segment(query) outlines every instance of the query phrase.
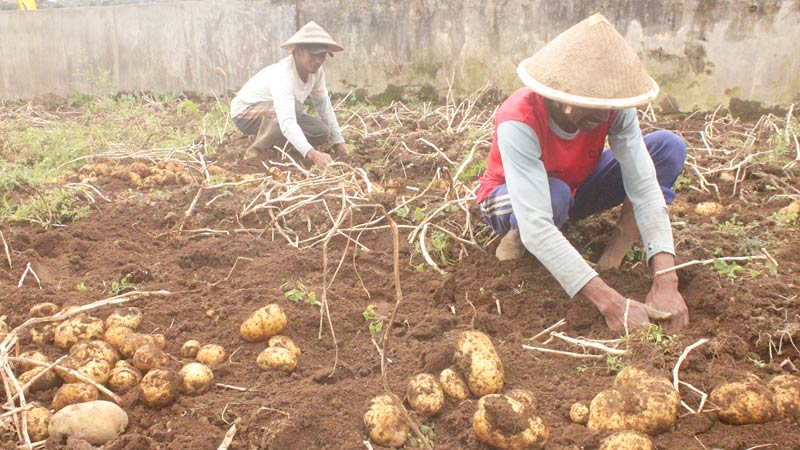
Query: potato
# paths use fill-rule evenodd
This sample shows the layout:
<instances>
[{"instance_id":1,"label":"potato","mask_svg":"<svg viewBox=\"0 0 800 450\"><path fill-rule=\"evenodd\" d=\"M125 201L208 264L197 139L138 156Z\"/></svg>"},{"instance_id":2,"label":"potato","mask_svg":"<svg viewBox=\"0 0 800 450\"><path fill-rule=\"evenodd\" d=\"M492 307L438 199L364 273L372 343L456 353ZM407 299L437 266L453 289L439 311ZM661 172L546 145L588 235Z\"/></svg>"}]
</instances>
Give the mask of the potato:
<instances>
[{"instance_id":1,"label":"potato","mask_svg":"<svg viewBox=\"0 0 800 450\"><path fill-rule=\"evenodd\" d=\"M153 344L162 349L165 347L165 341L163 335L153 335L136 333L132 333L125 337L120 346L119 350L123 357L127 358L131 358L139 347L146 345Z\"/></svg>"},{"instance_id":2,"label":"potato","mask_svg":"<svg viewBox=\"0 0 800 450\"><path fill-rule=\"evenodd\" d=\"M778 211L778 215L787 216L795 214L800 215L800 197L788 205L782 208Z\"/></svg>"},{"instance_id":3,"label":"potato","mask_svg":"<svg viewBox=\"0 0 800 450\"><path fill-rule=\"evenodd\" d=\"M102 340L93 340L89 341L85 340L84 341L80 341L70 348L69 354L80 359L99 359L107 361L112 367L116 364L120 356L113 346L107 342Z\"/></svg>"},{"instance_id":4,"label":"potato","mask_svg":"<svg viewBox=\"0 0 800 450\"><path fill-rule=\"evenodd\" d=\"M179 372L183 380L182 383L183 392L190 395L203 393L211 388L214 378L212 370L203 364L195 362L184 365Z\"/></svg>"},{"instance_id":5,"label":"potato","mask_svg":"<svg viewBox=\"0 0 800 450\"><path fill-rule=\"evenodd\" d=\"M616 377L612 388L601 392L592 401L589 408L588 428L595 431L632 430L651 435L655 435L670 429L676 421L680 402L680 397L668 380L654 376L632 366L622 370Z\"/></svg>"},{"instance_id":6,"label":"potato","mask_svg":"<svg viewBox=\"0 0 800 450\"><path fill-rule=\"evenodd\" d=\"M50 362L47 356L40 352L36 351L29 351L18 355L22 358L28 359L45 363L49 363ZM24 362L16 362L16 373L23 373L40 366L35 364Z\"/></svg>"},{"instance_id":7,"label":"potato","mask_svg":"<svg viewBox=\"0 0 800 450\"><path fill-rule=\"evenodd\" d=\"M724 209L723 205L716 202L700 202L695 207L695 214L702 216L712 216L720 214Z\"/></svg>"},{"instance_id":8,"label":"potato","mask_svg":"<svg viewBox=\"0 0 800 450\"><path fill-rule=\"evenodd\" d=\"M138 348L134 354L132 360L134 367L143 373L146 373L154 368L166 367L170 361L166 353L157 346L153 344L147 344Z\"/></svg>"},{"instance_id":9,"label":"potato","mask_svg":"<svg viewBox=\"0 0 800 450\"><path fill-rule=\"evenodd\" d=\"M222 346L215 344L206 344L199 348L196 357L197 361L212 367L223 362L226 356L225 350Z\"/></svg>"},{"instance_id":10,"label":"potato","mask_svg":"<svg viewBox=\"0 0 800 450\"><path fill-rule=\"evenodd\" d=\"M56 314L59 310L58 306L52 303L47 302L45 303L40 303L36 304L29 309L29 318L39 318L52 316Z\"/></svg>"},{"instance_id":11,"label":"potato","mask_svg":"<svg viewBox=\"0 0 800 450\"><path fill-rule=\"evenodd\" d=\"M69 383L61 386L52 400L52 406L57 411L68 405L96 400L99 398L98 390L93 386L83 383Z\"/></svg>"},{"instance_id":12,"label":"potato","mask_svg":"<svg viewBox=\"0 0 800 450\"><path fill-rule=\"evenodd\" d=\"M473 417L473 428L478 439L483 443L502 450L544 449L550 433L542 420L538 417L526 406L520 402L508 396L499 394L490 394L481 398L478 403L478 408Z\"/></svg>"},{"instance_id":13,"label":"potato","mask_svg":"<svg viewBox=\"0 0 800 450\"><path fill-rule=\"evenodd\" d=\"M84 361L78 358L71 356L66 356L59 362L58 366L54 368L57 375L66 383L74 383L81 382L74 375L70 373L67 369L73 370L77 372Z\"/></svg>"},{"instance_id":14,"label":"potato","mask_svg":"<svg viewBox=\"0 0 800 450\"><path fill-rule=\"evenodd\" d=\"M521 403L528 408L531 413L535 413L537 409L537 401L536 397L534 393L528 390L522 389L514 389L505 394L509 397Z\"/></svg>"},{"instance_id":15,"label":"potato","mask_svg":"<svg viewBox=\"0 0 800 450\"><path fill-rule=\"evenodd\" d=\"M182 381L180 375L173 371L168 369L158 369L153 369L144 376L139 387L141 400L146 406L158 408L171 404L178 396L182 385Z\"/></svg>"},{"instance_id":16,"label":"potato","mask_svg":"<svg viewBox=\"0 0 800 450\"><path fill-rule=\"evenodd\" d=\"M88 359L78 368L78 372L99 384L105 384L109 379L112 368L111 364L108 361L99 359Z\"/></svg>"},{"instance_id":17,"label":"potato","mask_svg":"<svg viewBox=\"0 0 800 450\"><path fill-rule=\"evenodd\" d=\"M135 331L141 324L143 317L141 310L135 307L129 307L116 310L106 318L105 323L106 328L109 328L119 326L125 327Z\"/></svg>"},{"instance_id":18,"label":"potato","mask_svg":"<svg viewBox=\"0 0 800 450\"><path fill-rule=\"evenodd\" d=\"M410 432L410 428L402 416L400 411L388 395L383 395L374 398L370 401L364 416L364 424L370 439L377 444L383 446L397 448L403 446L408 438Z\"/></svg>"},{"instance_id":19,"label":"potato","mask_svg":"<svg viewBox=\"0 0 800 450\"><path fill-rule=\"evenodd\" d=\"M287 373L291 372L296 368L297 362L296 358L292 352L284 348L278 347L268 347L259 354L256 361L258 366L261 370L268 370L272 369L276 370L280 370Z\"/></svg>"},{"instance_id":20,"label":"potato","mask_svg":"<svg viewBox=\"0 0 800 450\"><path fill-rule=\"evenodd\" d=\"M451 368L446 368L440 374L439 381L445 394L459 401L465 400L469 397L470 393L466 382L460 374Z\"/></svg>"},{"instance_id":21,"label":"potato","mask_svg":"<svg viewBox=\"0 0 800 450\"><path fill-rule=\"evenodd\" d=\"M478 331L465 331L459 335L457 343L457 350L454 356L455 363L464 375L470 391L477 396L482 396L498 392L502 389L504 382L504 374L502 364L488 335Z\"/></svg>"},{"instance_id":22,"label":"potato","mask_svg":"<svg viewBox=\"0 0 800 450\"><path fill-rule=\"evenodd\" d=\"M33 442L45 440L48 438L48 429L52 414L48 409L42 406L37 403L33 403L34 405L31 409L27 411L27 428L29 436Z\"/></svg>"},{"instance_id":23,"label":"potato","mask_svg":"<svg viewBox=\"0 0 800 450\"><path fill-rule=\"evenodd\" d=\"M441 409L444 403L444 391L434 376L426 373L422 373L415 376L408 381L406 389L406 398L411 408L423 415L428 417L436 415Z\"/></svg>"},{"instance_id":24,"label":"potato","mask_svg":"<svg viewBox=\"0 0 800 450\"><path fill-rule=\"evenodd\" d=\"M571 406L569 414L570 419L573 423L582 424L586 424L588 420L589 414L589 408L585 405L581 403L576 402Z\"/></svg>"},{"instance_id":25,"label":"potato","mask_svg":"<svg viewBox=\"0 0 800 450\"><path fill-rule=\"evenodd\" d=\"M102 320L89 316L79 315L71 318L63 322L56 327L54 337L55 344L61 348L67 350L76 343L81 340L89 340L102 338L104 333L104 326Z\"/></svg>"},{"instance_id":26,"label":"potato","mask_svg":"<svg viewBox=\"0 0 800 450\"><path fill-rule=\"evenodd\" d=\"M200 342L196 340L190 340L185 342L181 348L181 356L188 358L194 358L197 354L201 346Z\"/></svg>"},{"instance_id":27,"label":"potato","mask_svg":"<svg viewBox=\"0 0 800 450\"><path fill-rule=\"evenodd\" d=\"M56 324L45 324L40 327L32 327L29 331L31 338L32 342L38 345L43 346L50 344L54 341L54 333L55 335Z\"/></svg>"},{"instance_id":28,"label":"potato","mask_svg":"<svg viewBox=\"0 0 800 450\"><path fill-rule=\"evenodd\" d=\"M84 403L70 405L57 412L52 417L48 431L51 437L58 443L67 437L72 437L80 442L84 441L94 445L101 445L114 438L124 431L128 424L128 416L121 408L112 402L98 400Z\"/></svg>"},{"instance_id":29,"label":"potato","mask_svg":"<svg viewBox=\"0 0 800 450\"><path fill-rule=\"evenodd\" d=\"M34 367L34 368L23 373L18 378L20 385L23 386L36 377L41 374L28 388L23 390L25 393L30 392L34 392L49 389L59 384L58 376L52 370L48 370L44 367ZM16 393L16 389L12 383L10 386L12 393Z\"/></svg>"},{"instance_id":30,"label":"potato","mask_svg":"<svg viewBox=\"0 0 800 450\"><path fill-rule=\"evenodd\" d=\"M112 391L116 393L122 393L127 392L137 387L141 381L142 377L141 373L136 368L123 366L112 369L107 384Z\"/></svg>"},{"instance_id":31,"label":"potato","mask_svg":"<svg viewBox=\"0 0 800 450\"><path fill-rule=\"evenodd\" d=\"M620 431L602 440L600 450L655 450L655 447L650 438L645 435L632 431Z\"/></svg>"},{"instance_id":32,"label":"potato","mask_svg":"<svg viewBox=\"0 0 800 450\"><path fill-rule=\"evenodd\" d=\"M768 422L776 418L777 414L776 406L773 402L773 396L771 391L754 380L727 383L713 390L709 400L718 407L717 414L720 420L725 423L734 425L757 424Z\"/></svg>"},{"instance_id":33,"label":"potato","mask_svg":"<svg viewBox=\"0 0 800 450\"><path fill-rule=\"evenodd\" d=\"M103 340L111 345L115 349L119 351L126 337L135 332L127 327L114 326L114 327L107 328L103 336Z\"/></svg>"},{"instance_id":34,"label":"potato","mask_svg":"<svg viewBox=\"0 0 800 450\"><path fill-rule=\"evenodd\" d=\"M782 419L790 419L796 421L800 421L800 377L789 375L780 375L775 377L767 384L767 388L772 391L773 399L777 412L777 418Z\"/></svg>"},{"instance_id":35,"label":"potato","mask_svg":"<svg viewBox=\"0 0 800 450\"><path fill-rule=\"evenodd\" d=\"M276 304L270 304L253 312L240 326L240 333L243 339L250 342L254 342L263 341L281 332L287 323L287 319L281 307Z\"/></svg>"},{"instance_id":36,"label":"potato","mask_svg":"<svg viewBox=\"0 0 800 450\"><path fill-rule=\"evenodd\" d=\"M301 355L301 351L289 337L281 335L277 335L271 337L268 342L268 347L278 347L286 349L293 353L294 356L297 357Z\"/></svg>"}]
</instances>

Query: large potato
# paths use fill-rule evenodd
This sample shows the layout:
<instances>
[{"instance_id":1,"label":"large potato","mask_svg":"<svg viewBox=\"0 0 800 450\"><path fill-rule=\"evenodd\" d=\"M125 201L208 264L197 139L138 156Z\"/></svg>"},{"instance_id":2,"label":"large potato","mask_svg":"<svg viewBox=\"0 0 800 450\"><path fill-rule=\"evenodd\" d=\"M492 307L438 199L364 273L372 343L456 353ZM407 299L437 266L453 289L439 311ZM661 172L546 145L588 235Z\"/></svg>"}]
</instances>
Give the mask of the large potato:
<instances>
[{"instance_id":1,"label":"large potato","mask_svg":"<svg viewBox=\"0 0 800 450\"><path fill-rule=\"evenodd\" d=\"M293 353L295 357L299 357L301 355L301 351L289 337L281 335L276 335L269 338L268 345L270 347L280 347L288 350Z\"/></svg>"},{"instance_id":2,"label":"large potato","mask_svg":"<svg viewBox=\"0 0 800 450\"><path fill-rule=\"evenodd\" d=\"M211 388L214 378L212 370L203 364L195 362L187 364L181 368L180 373L182 380L182 384L183 392L190 395L203 393Z\"/></svg>"},{"instance_id":3,"label":"large potato","mask_svg":"<svg viewBox=\"0 0 800 450\"><path fill-rule=\"evenodd\" d=\"M653 435L669 430L676 422L681 398L669 381L663 378L651 375L630 365L618 374L611 389L600 392L592 401L589 408L588 428L597 431L631 430Z\"/></svg>"},{"instance_id":4,"label":"large potato","mask_svg":"<svg viewBox=\"0 0 800 450\"><path fill-rule=\"evenodd\" d=\"M457 400L462 401L467 399L470 393L466 382L460 374L451 368L446 368L440 374L439 381L445 394Z\"/></svg>"},{"instance_id":5,"label":"large potato","mask_svg":"<svg viewBox=\"0 0 800 450\"><path fill-rule=\"evenodd\" d=\"M425 416L432 416L437 414L441 409L444 403L444 392L434 376L429 374L423 373L415 376L408 381L406 391L406 398L411 408Z\"/></svg>"},{"instance_id":6,"label":"large potato","mask_svg":"<svg viewBox=\"0 0 800 450\"><path fill-rule=\"evenodd\" d=\"M134 331L126 327L115 326L113 327L107 328L104 334L103 340L111 345L115 350L120 350L124 341L129 335L134 333Z\"/></svg>"},{"instance_id":7,"label":"large potato","mask_svg":"<svg viewBox=\"0 0 800 450\"><path fill-rule=\"evenodd\" d=\"M768 422L775 419L777 415L776 407L773 401L772 392L764 386L753 380L727 383L713 390L710 397L711 402L718 407L717 414L722 422L734 425L756 424Z\"/></svg>"},{"instance_id":8,"label":"large potato","mask_svg":"<svg viewBox=\"0 0 800 450\"><path fill-rule=\"evenodd\" d=\"M163 335L157 334L149 334L131 333L125 337L120 346L119 350L123 357L127 358L131 358L139 347L146 345L155 345L161 349L165 349L165 340Z\"/></svg>"},{"instance_id":9,"label":"large potato","mask_svg":"<svg viewBox=\"0 0 800 450\"><path fill-rule=\"evenodd\" d=\"M27 428L29 436L33 442L46 440L48 436L48 429L52 414L48 409L34 402L34 405L31 409L27 411Z\"/></svg>"},{"instance_id":10,"label":"large potato","mask_svg":"<svg viewBox=\"0 0 800 450\"><path fill-rule=\"evenodd\" d=\"M470 391L477 397L499 392L502 388L504 383L504 371L500 360L489 337L484 333L477 331L465 331L458 336L457 349L454 358L456 365L463 373Z\"/></svg>"},{"instance_id":11,"label":"large potato","mask_svg":"<svg viewBox=\"0 0 800 450\"><path fill-rule=\"evenodd\" d=\"M258 366L261 370L280 370L287 373L291 372L296 368L297 362L295 355L290 351L281 347L268 347L259 354L256 361Z\"/></svg>"},{"instance_id":12,"label":"large potato","mask_svg":"<svg viewBox=\"0 0 800 450\"><path fill-rule=\"evenodd\" d=\"M773 400L775 404L779 419L789 419L795 421L800 420L800 377L789 375L780 375L773 378L767 385L773 395Z\"/></svg>"},{"instance_id":13,"label":"large potato","mask_svg":"<svg viewBox=\"0 0 800 450\"><path fill-rule=\"evenodd\" d=\"M655 447L650 439L645 435L632 431L620 431L608 437L601 442L601 446L599 450L655 450Z\"/></svg>"},{"instance_id":14,"label":"large potato","mask_svg":"<svg viewBox=\"0 0 800 450\"><path fill-rule=\"evenodd\" d=\"M212 367L225 361L226 353L222 346L215 344L206 344L199 349L196 355L196 360L211 367Z\"/></svg>"},{"instance_id":15,"label":"large potato","mask_svg":"<svg viewBox=\"0 0 800 450\"><path fill-rule=\"evenodd\" d=\"M364 416L364 422L367 433L372 441L382 446L397 448L402 447L408 438L411 429L402 416L400 411L388 395L383 395L374 398L370 401Z\"/></svg>"},{"instance_id":16,"label":"large potato","mask_svg":"<svg viewBox=\"0 0 800 450\"><path fill-rule=\"evenodd\" d=\"M113 403L106 401L96 400L67 406L54 414L50 422L49 431L50 436L58 441L62 440L68 436L95 445L101 445L114 438L124 431L128 424L128 416L120 407Z\"/></svg>"},{"instance_id":17,"label":"large potato","mask_svg":"<svg viewBox=\"0 0 800 450\"><path fill-rule=\"evenodd\" d=\"M71 318L63 322L56 327L54 337L55 344L61 348L67 350L79 341L83 340L102 339L105 328L102 320L94 317L83 315L79 315Z\"/></svg>"},{"instance_id":18,"label":"large potato","mask_svg":"<svg viewBox=\"0 0 800 450\"><path fill-rule=\"evenodd\" d=\"M96 400L99 398L99 391L93 386L82 383L69 383L61 386L52 400L52 406L57 411L68 405Z\"/></svg>"},{"instance_id":19,"label":"large potato","mask_svg":"<svg viewBox=\"0 0 800 450\"><path fill-rule=\"evenodd\" d=\"M166 406L175 401L179 394L182 384L182 380L179 374L169 369L153 369L143 377L140 386L140 396L143 403L147 406L156 408Z\"/></svg>"},{"instance_id":20,"label":"large potato","mask_svg":"<svg viewBox=\"0 0 800 450\"><path fill-rule=\"evenodd\" d=\"M143 373L146 373L154 368L158 368L167 366L169 362L169 358L163 350L154 344L148 344L140 347L134 353L132 360L134 367Z\"/></svg>"},{"instance_id":21,"label":"large potato","mask_svg":"<svg viewBox=\"0 0 800 450\"><path fill-rule=\"evenodd\" d=\"M142 313L140 309L135 307L128 307L126 308L118 309L106 318L105 323L106 328L112 328L110 327L120 326L128 328L132 330L137 330L142 321Z\"/></svg>"},{"instance_id":22,"label":"large potato","mask_svg":"<svg viewBox=\"0 0 800 450\"><path fill-rule=\"evenodd\" d=\"M536 450L545 448L550 433L542 420L538 417L526 406L513 398L499 394L491 394L481 398L478 403L478 409L473 417L473 428L480 441L495 448L503 450Z\"/></svg>"},{"instance_id":23,"label":"large potato","mask_svg":"<svg viewBox=\"0 0 800 450\"><path fill-rule=\"evenodd\" d=\"M141 373L136 368L123 366L112 369L107 383L109 388L116 393L122 393L127 392L137 387L141 381L142 377Z\"/></svg>"},{"instance_id":24,"label":"large potato","mask_svg":"<svg viewBox=\"0 0 800 450\"><path fill-rule=\"evenodd\" d=\"M59 307L52 303L39 303L32 306L29 311L29 318L36 318L49 317L55 315L59 311Z\"/></svg>"},{"instance_id":25,"label":"large potato","mask_svg":"<svg viewBox=\"0 0 800 450\"><path fill-rule=\"evenodd\" d=\"M287 318L281 307L276 304L270 304L253 312L241 325L240 332L243 339L250 342L256 342L265 340L280 333L287 323Z\"/></svg>"},{"instance_id":26,"label":"large potato","mask_svg":"<svg viewBox=\"0 0 800 450\"><path fill-rule=\"evenodd\" d=\"M80 341L70 348L69 354L74 357L81 359L99 359L107 361L112 367L116 364L119 359L119 354L112 345L105 341L101 340L83 340L85 341Z\"/></svg>"}]
</instances>

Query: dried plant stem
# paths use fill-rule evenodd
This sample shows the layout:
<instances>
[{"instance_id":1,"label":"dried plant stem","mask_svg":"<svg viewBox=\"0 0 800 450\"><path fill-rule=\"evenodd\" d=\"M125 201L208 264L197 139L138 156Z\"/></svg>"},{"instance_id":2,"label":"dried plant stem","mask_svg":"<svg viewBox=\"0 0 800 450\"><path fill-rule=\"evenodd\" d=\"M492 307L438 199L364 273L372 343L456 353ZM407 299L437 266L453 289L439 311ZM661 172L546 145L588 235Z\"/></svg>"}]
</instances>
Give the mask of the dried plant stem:
<instances>
[{"instance_id":1,"label":"dried plant stem","mask_svg":"<svg viewBox=\"0 0 800 450\"><path fill-rule=\"evenodd\" d=\"M239 420L237 418L226 433L223 440L217 450L227 450L231 444L235 436L237 431L237 427Z\"/></svg>"},{"instance_id":2,"label":"dried plant stem","mask_svg":"<svg viewBox=\"0 0 800 450\"><path fill-rule=\"evenodd\" d=\"M570 352L551 349L527 345L522 344L523 349L540 351L541 352L556 354L581 359L602 359L605 357L602 355L588 354L581 354Z\"/></svg>"},{"instance_id":3,"label":"dried plant stem","mask_svg":"<svg viewBox=\"0 0 800 450\"><path fill-rule=\"evenodd\" d=\"M566 320L562 318L554 324L538 333L532 337L528 339L528 340L532 341L537 339L542 336L549 333L554 330L563 326L566 324Z\"/></svg>"},{"instance_id":4,"label":"dried plant stem","mask_svg":"<svg viewBox=\"0 0 800 450\"><path fill-rule=\"evenodd\" d=\"M569 343L583 347L587 347L602 351L603 352L608 354L617 356L624 355L627 351L606 346L600 343L581 339L572 338L560 332L551 332L550 335Z\"/></svg>"},{"instance_id":5,"label":"dried plant stem","mask_svg":"<svg viewBox=\"0 0 800 450\"><path fill-rule=\"evenodd\" d=\"M12 261L9 246L2 232L2 230L0 230L0 240L1 238L3 244L4 250L9 267L9 269L13 269Z\"/></svg>"},{"instance_id":6,"label":"dried plant stem","mask_svg":"<svg viewBox=\"0 0 800 450\"><path fill-rule=\"evenodd\" d=\"M676 362L672 372L673 376L673 386L675 390L679 392L679 382L680 384L679 373L680 367L683 362L691 351L695 348L707 343L709 339L703 338L693 344L686 347ZM685 402L681 401L681 405L685 408L691 413L701 412L701 410L696 411L689 407ZM701 400L701 406L704 404Z\"/></svg>"},{"instance_id":7,"label":"dried plant stem","mask_svg":"<svg viewBox=\"0 0 800 450\"><path fill-rule=\"evenodd\" d=\"M756 256L738 257L722 257L704 260L693 260L654 272L654 276L656 276L671 272L682 268L698 264L706 265L714 263L716 261L746 261L753 260L768 259L767 256L757 255Z\"/></svg>"}]
</instances>

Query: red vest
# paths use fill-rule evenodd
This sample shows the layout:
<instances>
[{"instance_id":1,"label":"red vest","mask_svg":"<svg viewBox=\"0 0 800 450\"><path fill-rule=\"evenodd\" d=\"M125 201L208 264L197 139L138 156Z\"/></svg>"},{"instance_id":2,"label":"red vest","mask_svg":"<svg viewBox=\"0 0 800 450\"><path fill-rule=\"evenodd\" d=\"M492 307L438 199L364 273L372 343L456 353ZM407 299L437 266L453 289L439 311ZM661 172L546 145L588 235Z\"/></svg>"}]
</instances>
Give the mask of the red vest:
<instances>
[{"instance_id":1,"label":"red vest","mask_svg":"<svg viewBox=\"0 0 800 450\"><path fill-rule=\"evenodd\" d=\"M610 124L614 120L615 114L611 114L608 119L589 132L579 131L573 139L567 140L560 137L550 128L548 121L548 113L545 103L545 99L526 87L516 91L503 103L497 112L495 120L495 132L488 158L487 169L480 179L480 188L476 196L476 202L480 204L498 186L505 183L505 176L497 138L497 127L502 123L508 121L517 121L527 124L534 132L539 140L542 152L541 157L549 178L556 178L568 184L574 196L576 190L594 169L598 163L604 147Z\"/></svg>"}]
</instances>

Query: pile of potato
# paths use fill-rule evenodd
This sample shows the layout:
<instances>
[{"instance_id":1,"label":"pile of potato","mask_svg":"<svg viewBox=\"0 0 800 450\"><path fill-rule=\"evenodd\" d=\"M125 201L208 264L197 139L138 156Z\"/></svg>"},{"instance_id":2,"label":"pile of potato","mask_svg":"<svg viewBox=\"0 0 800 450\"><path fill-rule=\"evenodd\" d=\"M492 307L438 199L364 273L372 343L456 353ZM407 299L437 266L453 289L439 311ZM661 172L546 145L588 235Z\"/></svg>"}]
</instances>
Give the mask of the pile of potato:
<instances>
[{"instance_id":1,"label":"pile of potato","mask_svg":"<svg viewBox=\"0 0 800 450\"><path fill-rule=\"evenodd\" d=\"M51 404L57 415L53 416L49 409L37 404L29 413L29 435L36 441L46 439L48 435L68 436L71 431L80 435L93 431L81 425L87 423L83 415L102 410L110 412L103 417L120 418L117 422L109 421L107 428L86 436L92 439L99 439L110 434L106 430L114 430L115 436L127 426L127 415L116 405L100 400L102 394L88 379L118 394L135 392L142 403L150 407L161 407L172 404L181 392L188 395L200 394L211 388L214 376L211 367L225 359L225 351L220 346L212 344L201 346L195 341L186 342L184 348L196 342L197 348L192 356L196 356L198 362L191 362L176 370L178 360L164 352L165 340L163 335L141 333L137 331L142 321L142 312L137 308L129 307L116 310L104 320L83 313L68 318L62 322L35 327L30 330L32 340L42 346L52 343L61 350L68 352L52 370L30 362L17 363L15 369L18 378L22 385L38 376L35 382L26 388L26 396L39 391L58 387ZM48 317L60 312L56 304L44 303L33 306L28 314L32 317ZM52 362L40 350L21 353L21 357L47 364ZM57 417L57 423L51 427L51 417ZM75 307L63 308L62 314L70 311Z\"/></svg>"},{"instance_id":2,"label":"pile of potato","mask_svg":"<svg viewBox=\"0 0 800 450\"><path fill-rule=\"evenodd\" d=\"M789 375L777 375L765 385L754 375L750 375L743 381L727 383L713 390L710 399L718 408L717 415L722 422L734 425L759 424L775 420L784 420L794 422L800 421L800 377Z\"/></svg>"},{"instance_id":3,"label":"pile of potato","mask_svg":"<svg viewBox=\"0 0 800 450\"><path fill-rule=\"evenodd\" d=\"M240 326L240 334L245 341L252 342L259 342L268 341L268 346L258 356L256 362L258 367L262 370L278 370L288 373L293 372L297 365L297 358L301 355L301 351L290 338L279 334L285 327L287 323L286 315L280 306L276 304L269 304L253 312Z\"/></svg>"},{"instance_id":4,"label":"pile of potato","mask_svg":"<svg viewBox=\"0 0 800 450\"><path fill-rule=\"evenodd\" d=\"M464 331L458 337L454 359L455 365L442 371L438 377L425 373L414 376L407 383L405 399L413 410L425 417L436 416L444 405L446 396L460 402L472 395L481 397L473 421L473 426L480 441L499 449L515 450L544 448L549 435L544 423L535 415L536 399L532 392L516 389L505 395L497 394L504 386L504 374L502 364L489 337L480 331ZM365 427L370 438L377 444L390 447L402 447L409 437L410 429L396 403L386 394L372 399L368 404L364 419ZM510 427L505 426L508 419L515 424Z\"/></svg>"},{"instance_id":5,"label":"pile of potato","mask_svg":"<svg viewBox=\"0 0 800 450\"><path fill-rule=\"evenodd\" d=\"M667 379L651 375L630 365L624 369L617 375L611 388L596 395L589 407L588 428L599 432L629 430L651 435L656 435L670 429L676 421L679 410L680 396ZM581 416L579 409L574 406L576 418Z\"/></svg>"},{"instance_id":6,"label":"pile of potato","mask_svg":"<svg viewBox=\"0 0 800 450\"><path fill-rule=\"evenodd\" d=\"M150 189L161 186L186 185L195 184L204 178L204 174L193 175L187 170L187 166L178 161L163 161L155 165L149 165L142 162L134 162L130 164L120 164L112 165L102 162L86 164L77 171L66 176L61 181L71 183L104 184L112 179L116 179L124 182L130 186L139 189L143 188ZM238 176L218 166L207 166L208 175L224 181L238 181Z\"/></svg>"}]
</instances>

